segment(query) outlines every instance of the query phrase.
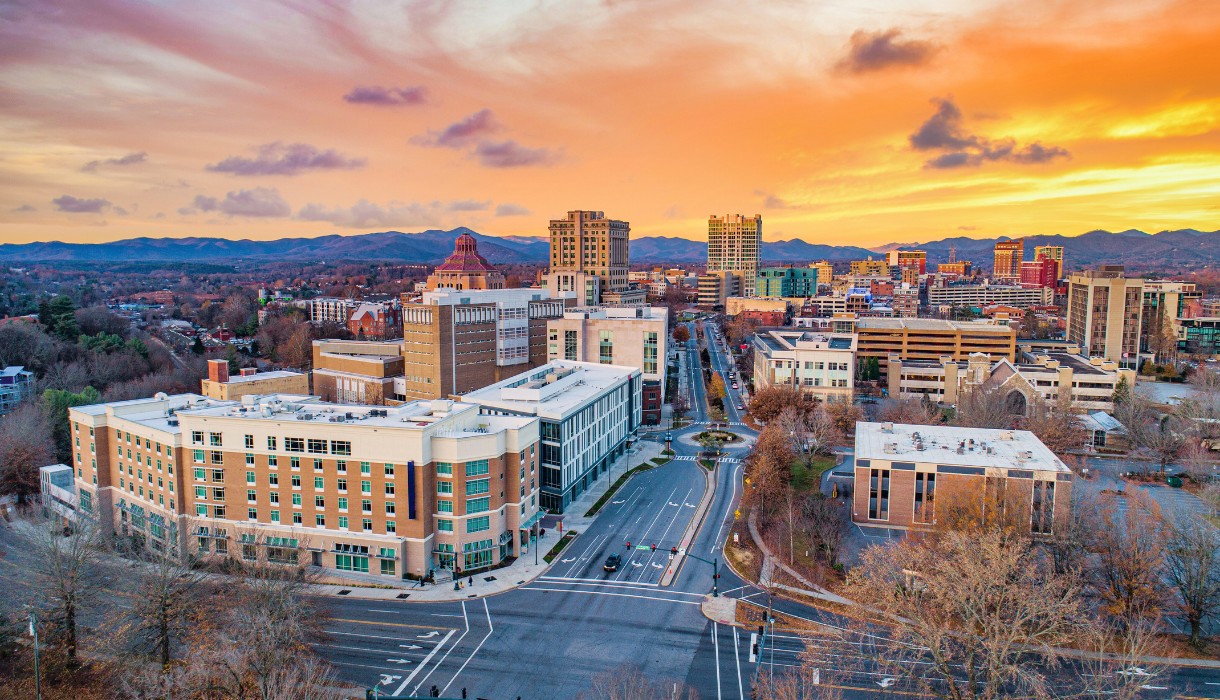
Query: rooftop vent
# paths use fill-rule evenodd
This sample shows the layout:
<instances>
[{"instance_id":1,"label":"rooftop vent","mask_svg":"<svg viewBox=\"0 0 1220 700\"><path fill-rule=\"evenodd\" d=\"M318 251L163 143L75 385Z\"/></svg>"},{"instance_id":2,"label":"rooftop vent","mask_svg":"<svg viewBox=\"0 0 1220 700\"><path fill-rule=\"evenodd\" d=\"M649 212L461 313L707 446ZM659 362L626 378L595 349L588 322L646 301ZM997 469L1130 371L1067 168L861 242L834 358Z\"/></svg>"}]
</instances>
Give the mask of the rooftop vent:
<instances>
[{"instance_id":1,"label":"rooftop vent","mask_svg":"<svg viewBox=\"0 0 1220 700\"><path fill-rule=\"evenodd\" d=\"M894 433L894 423L890 422L886 422L882 424L882 432L887 433Z\"/></svg>"}]
</instances>

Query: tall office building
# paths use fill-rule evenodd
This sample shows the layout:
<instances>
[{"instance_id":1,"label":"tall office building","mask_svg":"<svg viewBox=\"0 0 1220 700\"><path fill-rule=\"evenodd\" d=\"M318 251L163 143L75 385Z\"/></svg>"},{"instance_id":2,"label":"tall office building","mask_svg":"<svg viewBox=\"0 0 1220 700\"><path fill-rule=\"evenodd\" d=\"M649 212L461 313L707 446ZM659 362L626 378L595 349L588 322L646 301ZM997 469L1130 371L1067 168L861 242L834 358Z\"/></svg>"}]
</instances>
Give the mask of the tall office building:
<instances>
[{"instance_id":1,"label":"tall office building","mask_svg":"<svg viewBox=\"0 0 1220 700\"><path fill-rule=\"evenodd\" d=\"M1020 277L1020 265L1024 255L1024 245L1023 238L1009 241L999 241L995 243L994 252L993 278L998 280L1017 281Z\"/></svg>"},{"instance_id":2,"label":"tall office building","mask_svg":"<svg viewBox=\"0 0 1220 700\"><path fill-rule=\"evenodd\" d=\"M1057 280L1062 278L1064 274L1064 246L1059 246L1044 245L1042 246L1036 246L1034 250L1034 261L1047 260L1051 260L1055 261L1055 279Z\"/></svg>"},{"instance_id":3,"label":"tall office building","mask_svg":"<svg viewBox=\"0 0 1220 700\"><path fill-rule=\"evenodd\" d=\"M1144 280L1139 278L1126 278L1123 266L1102 265L1097 268L1070 275L1068 294L1067 338L1090 357L1102 357L1128 366L1138 358L1141 333L1141 315L1143 304Z\"/></svg>"},{"instance_id":4,"label":"tall office building","mask_svg":"<svg viewBox=\"0 0 1220 700\"><path fill-rule=\"evenodd\" d=\"M607 292L620 293L628 289L628 254L630 225L626 221L607 219L603 211L568 211L565 219L550 220L550 273L548 283L554 293L570 291L581 292L595 284L598 288L598 298L591 303L600 302L600 294ZM582 294L582 303L590 303Z\"/></svg>"},{"instance_id":5,"label":"tall office building","mask_svg":"<svg viewBox=\"0 0 1220 700\"><path fill-rule=\"evenodd\" d=\"M735 273L741 277L741 295L752 297L755 293L761 246L762 218L760 214L752 217L736 214L722 217L710 216L708 223L708 273L727 271Z\"/></svg>"},{"instance_id":6,"label":"tall office building","mask_svg":"<svg viewBox=\"0 0 1220 700\"><path fill-rule=\"evenodd\" d=\"M896 250L887 252L887 263L892 268L896 267L900 269L913 269L917 270L917 274L921 275L926 273L926 251L918 250Z\"/></svg>"}]
</instances>

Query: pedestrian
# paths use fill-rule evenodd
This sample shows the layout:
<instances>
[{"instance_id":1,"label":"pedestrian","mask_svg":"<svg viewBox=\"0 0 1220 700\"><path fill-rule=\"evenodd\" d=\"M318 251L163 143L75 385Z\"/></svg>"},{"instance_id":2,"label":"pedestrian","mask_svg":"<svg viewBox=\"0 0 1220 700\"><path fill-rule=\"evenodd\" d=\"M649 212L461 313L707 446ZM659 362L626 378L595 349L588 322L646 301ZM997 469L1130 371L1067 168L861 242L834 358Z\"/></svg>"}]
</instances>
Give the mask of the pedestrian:
<instances>
[{"instance_id":1,"label":"pedestrian","mask_svg":"<svg viewBox=\"0 0 1220 700\"><path fill-rule=\"evenodd\" d=\"M460 581L456 579L455 578L454 585L454 590L456 591L460 590Z\"/></svg>"},{"instance_id":2,"label":"pedestrian","mask_svg":"<svg viewBox=\"0 0 1220 700\"><path fill-rule=\"evenodd\" d=\"M471 576L470 575L468 585L472 587L473 585L473 577Z\"/></svg>"}]
</instances>

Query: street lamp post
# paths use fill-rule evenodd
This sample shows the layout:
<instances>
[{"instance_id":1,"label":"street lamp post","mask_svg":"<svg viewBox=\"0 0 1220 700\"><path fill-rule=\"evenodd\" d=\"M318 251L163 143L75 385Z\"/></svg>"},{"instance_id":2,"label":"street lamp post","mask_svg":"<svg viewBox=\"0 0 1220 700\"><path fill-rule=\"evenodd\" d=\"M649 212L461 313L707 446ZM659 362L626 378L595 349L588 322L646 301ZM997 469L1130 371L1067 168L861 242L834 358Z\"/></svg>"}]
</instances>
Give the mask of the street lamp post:
<instances>
[{"instance_id":1,"label":"street lamp post","mask_svg":"<svg viewBox=\"0 0 1220 700\"><path fill-rule=\"evenodd\" d=\"M36 687L36 700L41 700L41 684L40 665L39 642L37 628L37 619L35 610L30 612L29 619L29 627L30 633L33 638L34 664Z\"/></svg>"}]
</instances>

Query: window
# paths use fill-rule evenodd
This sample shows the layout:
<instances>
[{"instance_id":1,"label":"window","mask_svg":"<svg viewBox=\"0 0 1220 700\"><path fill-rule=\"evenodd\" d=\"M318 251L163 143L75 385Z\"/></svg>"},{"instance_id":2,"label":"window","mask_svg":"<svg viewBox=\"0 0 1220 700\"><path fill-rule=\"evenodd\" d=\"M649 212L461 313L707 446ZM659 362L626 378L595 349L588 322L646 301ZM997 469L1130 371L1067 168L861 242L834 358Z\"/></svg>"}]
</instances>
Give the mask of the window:
<instances>
[{"instance_id":1,"label":"window","mask_svg":"<svg viewBox=\"0 0 1220 700\"><path fill-rule=\"evenodd\" d=\"M290 458L290 469L295 470L300 470L300 458L294 456Z\"/></svg>"},{"instance_id":2,"label":"window","mask_svg":"<svg viewBox=\"0 0 1220 700\"><path fill-rule=\"evenodd\" d=\"M489 516L480 516L480 517L468 519L466 531L469 533L473 533L485 531L490 529Z\"/></svg>"},{"instance_id":3,"label":"window","mask_svg":"<svg viewBox=\"0 0 1220 700\"><path fill-rule=\"evenodd\" d=\"M453 501L450 500L438 499L437 504L437 508L438 512L445 513L453 513Z\"/></svg>"},{"instance_id":4,"label":"window","mask_svg":"<svg viewBox=\"0 0 1220 700\"><path fill-rule=\"evenodd\" d=\"M324 496L315 496L315 508L325 508L325 500Z\"/></svg>"},{"instance_id":5,"label":"window","mask_svg":"<svg viewBox=\"0 0 1220 700\"><path fill-rule=\"evenodd\" d=\"M215 487L212 489L213 493L213 500L219 501L223 501L225 497L225 491L223 487Z\"/></svg>"},{"instance_id":6,"label":"window","mask_svg":"<svg viewBox=\"0 0 1220 700\"><path fill-rule=\"evenodd\" d=\"M466 481L466 495L475 495L487 493L489 492L489 479L478 479L480 480Z\"/></svg>"},{"instance_id":7,"label":"window","mask_svg":"<svg viewBox=\"0 0 1220 700\"><path fill-rule=\"evenodd\" d=\"M313 470L318 471L323 471L323 460L319 459L313 459Z\"/></svg>"},{"instance_id":8,"label":"window","mask_svg":"<svg viewBox=\"0 0 1220 700\"><path fill-rule=\"evenodd\" d=\"M384 466L384 475L387 477L393 477L395 474L395 467L393 464L387 463Z\"/></svg>"},{"instance_id":9,"label":"window","mask_svg":"<svg viewBox=\"0 0 1220 700\"><path fill-rule=\"evenodd\" d=\"M327 451L327 441L324 439L317 439L311 438L307 440L308 448L308 452L312 454L325 454Z\"/></svg>"},{"instance_id":10,"label":"window","mask_svg":"<svg viewBox=\"0 0 1220 700\"><path fill-rule=\"evenodd\" d=\"M254 439L253 435L246 434L248 435L244 435L244 445L245 449L249 450L254 448Z\"/></svg>"},{"instance_id":11,"label":"window","mask_svg":"<svg viewBox=\"0 0 1220 700\"><path fill-rule=\"evenodd\" d=\"M268 462L268 466L271 468L278 468L278 457L275 455L269 455L267 458Z\"/></svg>"},{"instance_id":12,"label":"window","mask_svg":"<svg viewBox=\"0 0 1220 700\"><path fill-rule=\"evenodd\" d=\"M387 515L394 515L396 512L396 506L393 501L389 501L385 503L385 511Z\"/></svg>"},{"instance_id":13,"label":"window","mask_svg":"<svg viewBox=\"0 0 1220 700\"><path fill-rule=\"evenodd\" d=\"M301 525L303 522L302 514L298 512L294 512L292 518L293 524L297 525Z\"/></svg>"},{"instance_id":14,"label":"window","mask_svg":"<svg viewBox=\"0 0 1220 700\"><path fill-rule=\"evenodd\" d=\"M211 464L218 465L224 465L223 456L223 452L219 450L216 450L211 452L210 458Z\"/></svg>"},{"instance_id":15,"label":"window","mask_svg":"<svg viewBox=\"0 0 1220 700\"><path fill-rule=\"evenodd\" d=\"M195 493L196 499L201 500L207 500L207 491L206 487L200 486L195 486Z\"/></svg>"},{"instance_id":16,"label":"window","mask_svg":"<svg viewBox=\"0 0 1220 700\"><path fill-rule=\"evenodd\" d=\"M217 518L222 519L226 517L226 510L225 506L221 505L217 505L213 507L214 517Z\"/></svg>"},{"instance_id":17,"label":"window","mask_svg":"<svg viewBox=\"0 0 1220 700\"><path fill-rule=\"evenodd\" d=\"M452 476L452 464L447 462L436 462L436 472L438 476Z\"/></svg>"},{"instance_id":18,"label":"window","mask_svg":"<svg viewBox=\"0 0 1220 700\"><path fill-rule=\"evenodd\" d=\"M291 495L291 501L293 506L299 508L302 504L302 498L301 494L295 493Z\"/></svg>"},{"instance_id":19,"label":"window","mask_svg":"<svg viewBox=\"0 0 1220 700\"><path fill-rule=\"evenodd\" d=\"M489 510L490 506L490 499L487 497L480 497L482 498L467 499L466 506L466 513L469 514L483 512Z\"/></svg>"},{"instance_id":20,"label":"window","mask_svg":"<svg viewBox=\"0 0 1220 700\"><path fill-rule=\"evenodd\" d=\"M246 471L246 484L252 484L256 483L256 475L254 471Z\"/></svg>"},{"instance_id":21,"label":"window","mask_svg":"<svg viewBox=\"0 0 1220 700\"><path fill-rule=\"evenodd\" d=\"M478 460L466 463L466 476L474 476L489 474L489 465L488 460Z\"/></svg>"},{"instance_id":22,"label":"window","mask_svg":"<svg viewBox=\"0 0 1220 700\"><path fill-rule=\"evenodd\" d=\"M299 489L301 486L301 478L299 474L292 474L290 477L291 482L291 486L295 489Z\"/></svg>"},{"instance_id":23,"label":"window","mask_svg":"<svg viewBox=\"0 0 1220 700\"><path fill-rule=\"evenodd\" d=\"M325 527L325 514L316 514L315 517L315 523L317 527Z\"/></svg>"},{"instance_id":24,"label":"window","mask_svg":"<svg viewBox=\"0 0 1220 700\"><path fill-rule=\"evenodd\" d=\"M336 463L336 471L342 474L346 473L347 469L347 464L346 460L337 460Z\"/></svg>"},{"instance_id":25,"label":"window","mask_svg":"<svg viewBox=\"0 0 1220 700\"><path fill-rule=\"evenodd\" d=\"M252 489L247 490L247 498L248 502L257 502L257 491Z\"/></svg>"},{"instance_id":26,"label":"window","mask_svg":"<svg viewBox=\"0 0 1220 700\"><path fill-rule=\"evenodd\" d=\"M613 364L613 335L611 331L605 330L599 331L599 362L602 364Z\"/></svg>"},{"instance_id":27,"label":"window","mask_svg":"<svg viewBox=\"0 0 1220 700\"><path fill-rule=\"evenodd\" d=\"M248 520L257 520L257 508L248 508Z\"/></svg>"},{"instance_id":28,"label":"window","mask_svg":"<svg viewBox=\"0 0 1220 700\"><path fill-rule=\"evenodd\" d=\"M392 559L380 559L380 569L382 575L393 575L396 573L395 568L396 562Z\"/></svg>"},{"instance_id":29,"label":"window","mask_svg":"<svg viewBox=\"0 0 1220 700\"><path fill-rule=\"evenodd\" d=\"M277 438L274 436L267 436L267 449L273 451L277 450Z\"/></svg>"},{"instance_id":30,"label":"window","mask_svg":"<svg viewBox=\"0 0 1220 700\"><path fill-rule=\"evenodd\" d=\"M277 510L271 510L270 513L270 518L271 522L276 523L280 523L280 512Z\"/></svg>"},{"instance_id":31,"label":"window","mask_svg":"<svg viewBox=\"0 0 1220 700\"><path fill-rule=\"evenodd\" d=\"M372 520L367 518L362 519L362 530L366 532L372 532Z\"/></svg>"},{"instance_id":32,"label":"window","mask_svg":"<svg viewBox=\"0 0 1220 700\"><path fill-rule=\"evenodd\" d=\"M337 455L351 455L351 445L350 441L343 441L334 440L330 441L331 453Z\"/></svg>"},{"instance_id":33,"label":"window","mask_svg":"<svg viewBox=\"0 0 1220 700\"><path fill-rule=\"evenodd\" d=\"M386 532L389 534L394 534L396 531L396 525L395 521L389 520L385 524Z\"/></svg>"},{"instance_id":34,"label":"window","mask_svg":"<svg viewBox=\"0 0 1220 700\"><path fill-rule=\"evenodd\" d=\"M393 496L395 493L395 486L393 482L386 482L385 485L385 495L389 496Z\"/></svg>"},{"instance_id":35,"label":"window","mask_svg":"<svg viewBox=\"0 0 1220 700\"><path fill-rule=\"evenodd\" d=\"M204 463L206 460L205 451L201 449L194 449L193 452L193 461L196 463Z\"/></svg>"},{"instance_id":36,"label":"window","mask_svg":"<svg viewBox=\"0 0 1220 700\"><path fill-rule=\"evenodd\" d=\"M202 481L206 479L205 472L205 468L193 468L194 480Z\"/></svg>"},{"instance_id":37,"label":"window","mask_svg":"<svg viewBox=\"0 0 1220 700\"><path fill-rule=\"evenodd\" d=\"M564 359L573 361L578 360L577 353L577 331L571 330L564 330L565 340Z\"/></svg>"},{"instance_id":38,"label":"window","mask_svg":"<svg viewBox=\"0 0 1220 700\"><path fill-rule=\"evenodd\" d=\"M223 469L211 469L211 478L212 482L220 483L224 483L224 473Z\"/></svg>"},{"instance_id":39,"label":"window","mask_svg":"<svg viewBox=\"0 0 1220 700\"><path fill-rule=\"evenodd\" d=\"M363 460L360 464L360 471L361 475L371 475L371 463Z\"/></svg>"},{"instance_id":40,"label":"window","mask_svg":"<svg viewBox=\"0 0 1220 700\"><path fill-rule=\"evenodd\" d=\"M338 491L342 493L347 491L347 478L338 478L337 481L337 487Z\"/></svg>"},{"instance_id":41,"label":"window","mask_svg":"<svg viewBox=\"0 0 1220 700\"><path fill-rule=\"evenodd\" d=\"M222 433L209 433L209 444L212 446L218 447L222 446Z\"/></svg>"},{"instance_id":42,"label":"window","mask_svg":"<svg viewBox=\"0 0 1220 700\"><path fill-rule=\"evenodd\" d=\"M339 516L338 520L339 528L342 529L347 529L349 524L348 516Z\"/></svg>"},{"instance_id":43,"label":"window","mask_svg":"<svg viewBox=\"0 0 1220 700\"><path fill-rule=\"evenodd\" d=\"M191 436L192 444L204 444L204 435L202 431L192 431Z\"/></svg>"},{"instance_id":44,"label":"window","mask_svg":"<svg viewBox=\"0 0 1220 700\"><path fill-rule=\"evenodd\" d=\"M453 486L452 482L437 482L437 494L453 494Z\"/></svg>"},{"instance_id":45,"label":"window","mask_svg":"<svg viewBox=\"0 0 1220 700\"><path fill-rule=\"evenodd\" d=\"M369 569L369 560L367 556L354 556L347 554L336 554L336 569L343 571L351 571L363 573L368 573Z\"/></svg>"},{"instance_id":46,"label":"window","mask_svg":"<svg viewBox=\"0 0 1220 700\"><path fill-rule=\"evenodd\" d=\"M1054 521L1054 508L1055 482L1047 480L1034 480L1031 527L1032 532L1038 534L1052 534Z\"/></svg>"},{"instance_id":47,"label":"window","mask_svg":"<svg viewBox=\"0 0 1220 700\"><path fill-rule=\"evenodd\" d=\"M304 452L304 438L285 437L285 450L289 452Z\"/></svg>"},{"instance_id":48,"label":"window","mask_svg":"<svg viewBox=\"0 0 1220 700\"><path fill-rule=\"evenodd\" d=\"M324 477L314 477L314 488L317 490L324 490Z\"/></svg>"},{"instance_id":49,"label":"window","mask_svg":"<svg viewBox=\"0 0 1220 700\"><path fill-rule=\"evenodd\" d=\"M269 480L269 485L274 487L279 485L279 479L278 474L274 473L270 473L268 476Z\"/></svg>"},{"instance_id":50,"label":"window","mask_svg":"<svg viewBox=\"0 0 1220 700\"><path fill-rule=\"evenodd\" d=\"M361 503L361 507L362 513L371 513L372 509L371 500L364 499Z\"/></svg>"},{"instance_id":51,"label":"window","mask_svg":"<svg viewBox=\"0 0 1220 700\"><path fill-rule=\"evenodd\" d=\"M654 374L658 372L658 332L646 332L644 336L643 358L642 369L645 374Z\"/></svg>"},{"instance_id":52,"label":"window","mask_svg":"<svg viewBox=\"0 0 1220 700\"><path fill-rule=\"evenodd\" d=\"M888 505L890 469L870 469L869 496L869 519L878 520L888 520Z\"/></svg>"},{"instance_id":53,"label":"window","mask_svg":"<svg viewBox=\"0 0 1220 700\"><path fill-rule=\"evenodd\" d=\"M274 505L280 503L280 497L278 492L273 491L269 493L269 499L270 503Z\"/></svg>"},{"instance_id":54,"label":"window","mask_svg":"<svg viewBox=\"0 0 1220 700\"><path fill-rule=\"evenodd\" d=\"M196 515L202 517L207 517L207 506L202 504L196 504Z\"/></svg>"},{"instance_id":55,"label":"window","mask_svg":"<svg viewBox=\"0 0 1220 700\"><path fill-rule=\"evenodd\" d=\"M346 511L348 507L348 499L345 497L338 497L338 507L340 511Z\"/></svg>"},{"instance_id":56,"label":"window","mask_svg":"<svg viewBox=\"0 0 1220 700\"><path fill-rule=\"evenodd\" d=\"M453 524L452 520L446 519L437 519L437 530L443 532L453 532Z\"/></svg>"},{"instance_id":57,"label":"window","mask_svg":"<svg viewBox=\"0 0 1220 700\"><path fill-rule=\"evenodd\" d=\"M935 483L936 473L917 472L915 476L914 509L914 522L929 524L934 522L935 512L934 508L935 500Z\"/></svg>"}]
</instances>

